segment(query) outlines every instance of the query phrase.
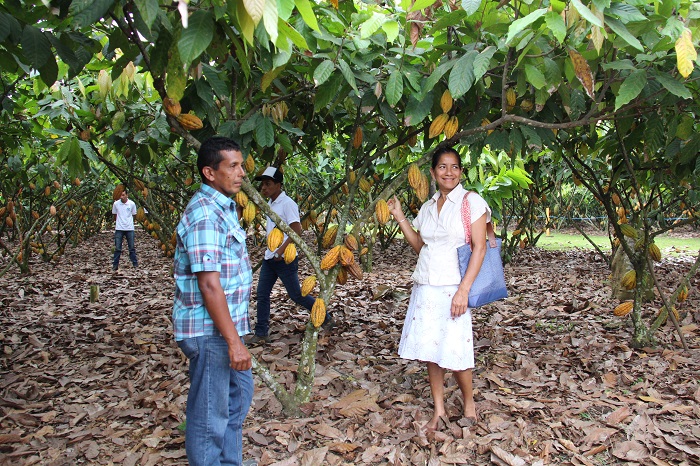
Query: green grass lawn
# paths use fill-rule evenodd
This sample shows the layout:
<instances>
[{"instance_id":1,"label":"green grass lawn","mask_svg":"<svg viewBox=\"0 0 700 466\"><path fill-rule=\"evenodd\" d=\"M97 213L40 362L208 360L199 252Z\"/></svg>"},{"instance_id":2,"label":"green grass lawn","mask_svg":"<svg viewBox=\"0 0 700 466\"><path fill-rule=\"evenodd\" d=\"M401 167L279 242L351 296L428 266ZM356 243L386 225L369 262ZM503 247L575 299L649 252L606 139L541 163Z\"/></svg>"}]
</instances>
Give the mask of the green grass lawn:
<instances>
[{"instance_id":1,"label":"green grass lawn","mask_svg":"<svg viewBox=\"0 0 700 466\"><path fill-rule=\"evenodd\" d=\"M587 249L593 249L593 247L580 233L573 231L564 232L556 230L550 230L550 236L542 235L539 240L536 246L543 249L556 250L563 250L576 248ZM663 252L672 254L691 255L696 255L700 249L700 236L696 237L674 237L666 235L662 235L655 239L656 243ZM608 237L604 235L598 235L588 234L591 239L603 250L610 250L610 243Z\"/></svg>"}]
</instances>

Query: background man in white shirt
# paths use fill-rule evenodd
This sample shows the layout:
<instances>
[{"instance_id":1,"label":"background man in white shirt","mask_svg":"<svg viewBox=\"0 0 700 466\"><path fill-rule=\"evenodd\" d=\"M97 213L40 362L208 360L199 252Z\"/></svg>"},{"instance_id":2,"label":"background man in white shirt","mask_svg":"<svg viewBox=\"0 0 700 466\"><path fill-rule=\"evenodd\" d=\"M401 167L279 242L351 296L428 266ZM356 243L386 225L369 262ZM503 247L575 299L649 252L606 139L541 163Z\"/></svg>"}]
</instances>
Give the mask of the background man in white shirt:
<instances>
[{"instance_id":1,"label":"background man in white shirt","mask_svg":"<svg viewBox=\"0 0 700 466\"><path fill-rule=\"evenodd\" d=\"M128 194L125 188L119 197L121 198L113 203L112 212L115 223L115 246L112 269L117 271L122 250L123 237L126 237L131 262L134 267L138 267L138 262L135 249L134 238L135 234L133 217L137 214L137 209L135 203L128 199Z\"/></svg>"},{"instance_id":2,"label":"background man in white shirt","mask_svg":"<svg viewBox=\"0 0 700 466\"><path fill-rule=\"evenodd\" d=\"M289 265L284 262L284 250L291 240L285 233L283 243L274 251L266 250L264 260L260 270L257 288L257 313L255 329L255 334L246 341L250 344L269 341L270 307L270 297L272 289L278 278L282 281L290 298L296 303L310 311L315 301L314 297L308 296L302 296L298 276L298 256ZM298 206L282 189L283 177L282 171L275 167L268 167L255 181L261 181L260 192L262 196L269 199L269 205L294 232L300 235L302 231ZM268 217L266 228L267 234L275 227L275 223ZM328 313L324 328L332 327L332 319Z\"/></svg>"}]
</instances>

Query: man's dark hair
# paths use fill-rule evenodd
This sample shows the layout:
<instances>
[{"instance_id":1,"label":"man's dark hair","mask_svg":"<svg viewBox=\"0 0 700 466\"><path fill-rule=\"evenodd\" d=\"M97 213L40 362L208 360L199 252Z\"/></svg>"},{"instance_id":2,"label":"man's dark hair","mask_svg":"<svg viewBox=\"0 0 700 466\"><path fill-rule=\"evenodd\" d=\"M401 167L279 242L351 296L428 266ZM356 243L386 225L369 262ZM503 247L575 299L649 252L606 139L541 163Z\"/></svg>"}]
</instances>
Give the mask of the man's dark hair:
<instances>
[{"instance_id":1,"label":"man's dark hair","mask_svg":"<svg viewBox=\"0 0 700 466\"><path fill-rule=\"evenodd\" d=\"M235 141L227 137L216 136L208 139L200 146L197 159L197 165L202 182L206 183L206 179L203 174L203 168L208 166L214 170L218 170L219 165L223 158L220 152L228 150L242 152L239 144Z\"/></svg>"}]
</instances>

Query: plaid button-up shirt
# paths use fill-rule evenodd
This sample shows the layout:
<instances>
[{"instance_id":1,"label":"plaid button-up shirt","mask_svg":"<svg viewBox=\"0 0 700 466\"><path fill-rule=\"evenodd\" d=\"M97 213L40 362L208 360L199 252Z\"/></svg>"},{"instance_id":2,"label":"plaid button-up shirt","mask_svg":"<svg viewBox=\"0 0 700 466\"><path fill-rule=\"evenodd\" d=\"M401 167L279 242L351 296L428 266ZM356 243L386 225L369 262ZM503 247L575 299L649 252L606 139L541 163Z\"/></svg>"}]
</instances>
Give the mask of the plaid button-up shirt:
<instances>
[{"instance_id":1,"label":"plaid button-up shirt","mask_svg":"<svg viewBox=\"0 0 700 466\"><path fill-rule=\"evenodd\" d=\"M231 317L240 337L250 332L248 309L252 283L252 271L245 241L246 235L239 222L233 200L204 183L190 201L177 227L177 244L174 259L175 292L173 314L174 335L176 341L200 336L219 334L204 305L203 298L199 288L196 273L204 271L215 271L220 273L220 282L225 293Z\"/></svg>"}]
</instances>

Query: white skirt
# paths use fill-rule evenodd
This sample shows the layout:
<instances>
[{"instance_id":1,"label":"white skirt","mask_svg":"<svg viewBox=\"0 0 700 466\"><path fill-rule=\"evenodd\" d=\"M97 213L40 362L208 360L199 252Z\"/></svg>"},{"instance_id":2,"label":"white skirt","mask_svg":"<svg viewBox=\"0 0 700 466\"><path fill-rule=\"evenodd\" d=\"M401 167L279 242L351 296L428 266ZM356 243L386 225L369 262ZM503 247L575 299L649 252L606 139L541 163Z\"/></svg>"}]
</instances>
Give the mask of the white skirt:
<instances>
[{"instance_id":1,"label":"white skirt","mask_svg":"<svg viewBox=\"0 0 700 466\"><path fill-rule=\"evenodd\" d=\"M452 318L450 310L452 298L458 287L457 285L445 286L433 286L425 284L414 284L405 320L399 347L399 357L406 359L417 360L435 363L442 368L457 371L474 368L474 352L471 310L457 318Z\"/></svg>"}]
</instances>

